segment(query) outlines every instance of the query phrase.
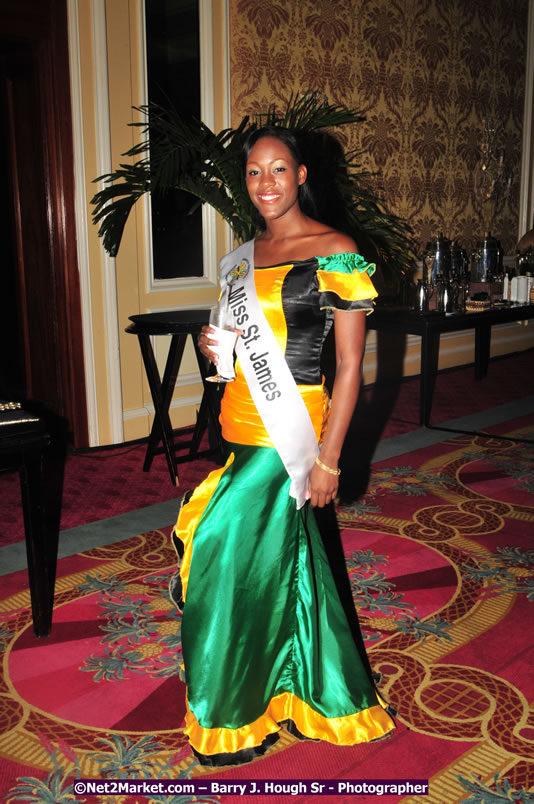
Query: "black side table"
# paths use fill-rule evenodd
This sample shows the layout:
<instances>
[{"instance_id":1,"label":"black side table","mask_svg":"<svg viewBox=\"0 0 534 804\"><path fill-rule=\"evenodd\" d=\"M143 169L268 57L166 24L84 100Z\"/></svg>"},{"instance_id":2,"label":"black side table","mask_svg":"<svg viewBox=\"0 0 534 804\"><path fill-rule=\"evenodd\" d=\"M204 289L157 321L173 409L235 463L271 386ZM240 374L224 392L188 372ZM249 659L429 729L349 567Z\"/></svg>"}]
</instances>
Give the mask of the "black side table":
<instances>
[{"instance_id":1,"label":"black side table","mask_svg":"<svg viewBox=\"0 0 534 804\"><path fill-rule=\"evenodd\" d=\"M34 632L39 637L47 636L51 631L53 605L66 439L64 423L57 418L22 408L21 404L0 400L0 471L17 470L20 476L31 604Z\"/></svg>"},{"instance_id":2,"label":"black side table","mask_svg":"<svg viewBox=\"0 0 534 804\"><path fill-rule=\"evenodd\" d=\"M198 348L197 337L202 327L209 322L210 309L191 309L193 310L149 313L130 316L131 323L125 332L137 335L139 342L155 411L155 416L149 439L142 471L149 471L155 454L165 453L171 479L175 486L179 483L177 464L219 451L224 454L223 442L218 417L219 405L217 384L207 382L209 363ZM196 424L190 428L184 428L186 434L191 434L190 438L175 440L169 412L170 405L186 342L187 336L191 336L204 389ZM162 379L159 373L150 338L159 335L172 335ZM199 451L199 443L209 423L218 448ZM176 457L176 451L190 447L186 455Z\"/></svg>"},{"instance_id":3,"label":"black side table","mask_svg":"<svg viewBox=\"0 0 534 804\"><path fill-rule=\"evenodd\" d=\"M432 311L423 313L401 308L377 307L373 313L367 320L368 329L405 335L412 334L421 336L419 423L426 427L433 427L430 422L435 379L437 373L440 339L442 333L474 329L475 333L475 353L474 370L476 379L483 379L487 374L490 355L491 327L498 324L531 319L534 317L534 304L513 304L477 312L456 312L448 314Z\"/></svg>"}]
</instances>

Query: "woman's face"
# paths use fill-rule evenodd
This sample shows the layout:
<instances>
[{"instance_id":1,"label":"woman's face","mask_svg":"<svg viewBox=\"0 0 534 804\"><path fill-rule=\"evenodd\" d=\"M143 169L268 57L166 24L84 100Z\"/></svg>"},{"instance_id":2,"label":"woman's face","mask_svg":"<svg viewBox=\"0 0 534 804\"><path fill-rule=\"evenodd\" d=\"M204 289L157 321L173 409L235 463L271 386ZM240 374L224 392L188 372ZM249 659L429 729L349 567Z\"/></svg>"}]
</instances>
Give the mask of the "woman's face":
<instances>
[{"instance_id":1,"label":"woman's face","mask_svg":"<svg viewBox=\"0 0 534 804\"><path fill-rule=\"evenodd\" d=\"M266 221L278 219L284 215L298 204L298 189L306 180L307 171L305 165L297 165L291 151L282 141L275 137L266 136L259 139L250 151L246 166L246 182L249 195L254 205Z\"/></svg>"}]
</instances>

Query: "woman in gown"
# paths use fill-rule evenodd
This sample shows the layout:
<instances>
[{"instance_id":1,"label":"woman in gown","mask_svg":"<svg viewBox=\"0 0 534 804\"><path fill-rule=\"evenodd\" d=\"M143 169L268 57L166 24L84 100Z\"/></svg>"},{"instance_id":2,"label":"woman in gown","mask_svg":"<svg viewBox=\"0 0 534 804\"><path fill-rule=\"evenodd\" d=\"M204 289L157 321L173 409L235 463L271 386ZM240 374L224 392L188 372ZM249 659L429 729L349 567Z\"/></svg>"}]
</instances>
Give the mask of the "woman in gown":
<instances>
[{"instance_id":1,"label":"woman in gown","mask_svg":"<svg viewBox=\"0 0 534 804\"><path fill-rule=\"evenodd\" d=\"M365 336L365 314L371 311L376 293L369 277L374 268L360 256L353 239L306 215L306 172L295 137L285 129L263 128L253 134L247 148L246 179L250 198L264 220L264 230L256 239L223 259L220 276L239 330L235 380L227 384L221 406L222 431L231 453L225 466L213 472L183 503L172 538L182 558L173 598L183 597L182 643L187 691L186 733L200 763L217 766L249 762L275 742L282 725L299 737L349 745L381 738L394 729L394 723L367 674L343 611L311 507L327 505L335 498L338 486L338 459L357 398ZM333 316L336 345L336 377L329 403L319 366L322 344ZM215 362L213 331L207 326L198 340L203 353ZM264 336L260 319L269 326Z\"/></svg>"}]
</instances>

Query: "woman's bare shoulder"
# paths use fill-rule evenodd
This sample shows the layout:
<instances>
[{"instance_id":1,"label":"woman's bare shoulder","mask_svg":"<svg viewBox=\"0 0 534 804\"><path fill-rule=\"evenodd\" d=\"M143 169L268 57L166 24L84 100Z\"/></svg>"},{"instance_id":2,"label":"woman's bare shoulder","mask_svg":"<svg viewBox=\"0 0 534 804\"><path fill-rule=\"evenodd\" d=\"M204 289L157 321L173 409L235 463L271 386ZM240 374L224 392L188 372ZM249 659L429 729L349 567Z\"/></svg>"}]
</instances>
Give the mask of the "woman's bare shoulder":
<instances>
[{"instance_id":1,"label":"woman's bare shoulder","mask_svg":"<svg viewBox=\"0 0 534 804\"><path fill-rule=\"evenodd\" d=\"M316 239L316 244L317 250L314 256L326 257L334 254L351 253L359 253L358 248L354 240L349 236L343 233L333 229L329 229L325 227L325 231L318 235Z\"/></svg>"}]
</instances>

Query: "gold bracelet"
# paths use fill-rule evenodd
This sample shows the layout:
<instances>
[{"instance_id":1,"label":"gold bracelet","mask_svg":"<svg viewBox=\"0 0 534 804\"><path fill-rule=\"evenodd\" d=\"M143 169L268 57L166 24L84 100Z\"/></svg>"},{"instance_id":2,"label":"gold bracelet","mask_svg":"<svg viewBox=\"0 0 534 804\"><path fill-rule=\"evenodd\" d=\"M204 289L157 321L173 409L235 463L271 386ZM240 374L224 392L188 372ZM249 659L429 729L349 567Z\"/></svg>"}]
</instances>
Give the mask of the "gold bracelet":
<instances>
[{"instance_id":1,"label":"gold bracelet","mask_svg":"<svg viewBox=\"0 0 534 804\"><path fill-rule=\"evenodd\" d=\"M322 469L328 473L333 475L338 476L341 474L341 470L339 468L335 469L332 468L326 465L320 461L319 457L316 457L315 463Z\"/></svg>"}]
</instances>

